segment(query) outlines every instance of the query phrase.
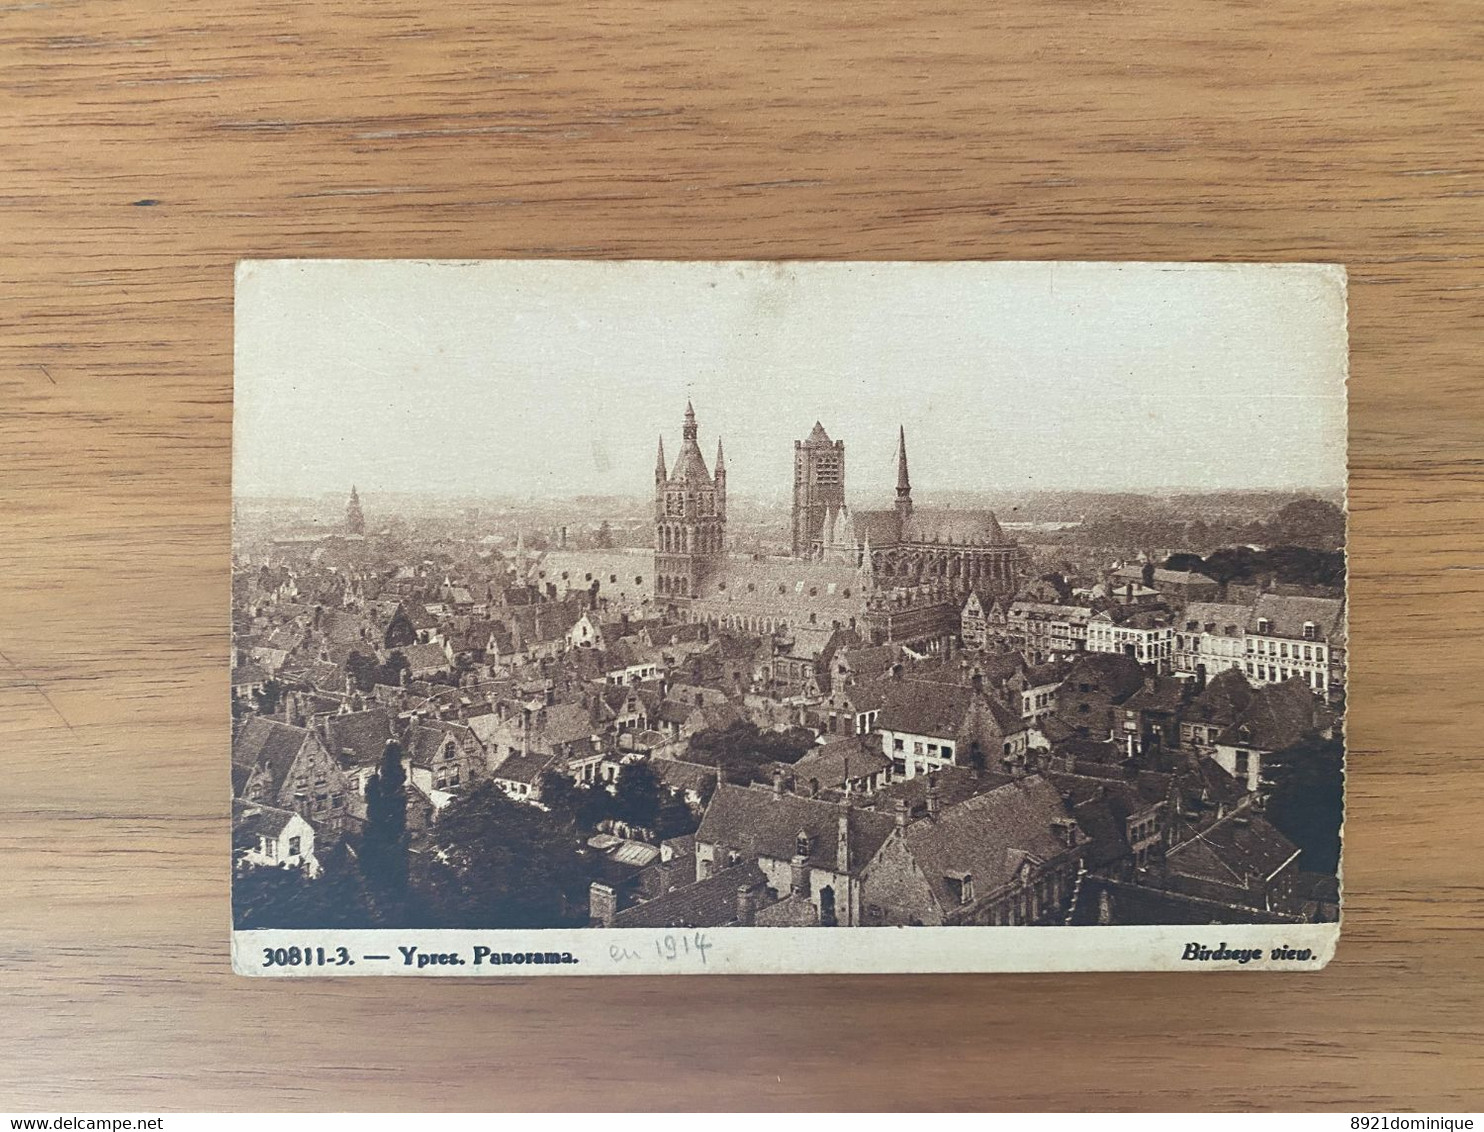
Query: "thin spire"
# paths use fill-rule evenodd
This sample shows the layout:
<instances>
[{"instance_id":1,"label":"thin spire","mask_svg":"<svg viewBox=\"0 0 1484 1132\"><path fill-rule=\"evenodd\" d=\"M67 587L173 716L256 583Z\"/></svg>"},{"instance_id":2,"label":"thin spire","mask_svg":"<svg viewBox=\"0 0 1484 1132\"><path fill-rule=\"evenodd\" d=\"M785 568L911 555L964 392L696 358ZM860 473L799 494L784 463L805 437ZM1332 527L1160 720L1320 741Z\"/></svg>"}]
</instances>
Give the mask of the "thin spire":
<instances>
[{"instance_id":1,"label":"thin spire","mask_svg":"<svg viewBox=\"0 0 1484 1132\"><path fill-rule=\"evenodd\" d=\"M659 438L656 467L655 470L657 478L664 478L667 473L666 463L663 442L662 434Z\"/></svg>"},{"instance_id":2,"label":"thin spire","mask_svg":"<svg viewBox=\"0 0 1484 1132\"><path fill-rule=\"evenodd\" d=\"M897 491L899 495L910 492L910 485L907 456L905 442L905 433L904 426L899 425L899 443L897 477Z\"/></svg>"},{"instance_id":3,"label":"thin spire","mask_svg":"<svg viewBox=\"0 0 1484 1132\"><path fill-rule=\"evenodd\" d=\"M721 473L725 473L725 464L722 441L718 436L717 451L715 465L715 471Z\"/></svg>"}]
</instances>

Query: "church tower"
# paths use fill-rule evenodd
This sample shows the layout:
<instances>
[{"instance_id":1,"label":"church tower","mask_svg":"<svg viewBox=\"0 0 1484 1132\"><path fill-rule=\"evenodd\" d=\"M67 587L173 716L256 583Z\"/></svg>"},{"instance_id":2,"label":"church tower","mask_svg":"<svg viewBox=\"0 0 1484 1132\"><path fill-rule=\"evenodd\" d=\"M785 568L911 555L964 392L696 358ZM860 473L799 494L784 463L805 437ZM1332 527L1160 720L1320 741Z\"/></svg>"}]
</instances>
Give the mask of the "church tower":
<instances>
[{"instance_id":1,"label":"church tower","mask_svg":"<svg viewBox=\"0 0 1484 1132\"><path fill-rule=\"evenodd\" d=\"M904 426L899 426L899 444L895 508L901 524L905 525L906 521L911 517L913 509L907 455L906 451Z\"/></svg>"},{"instance_id":2,"label":"church tower","mask_svg":"<svg viewBox=\"0 0 1484 1132\"><path fill-rule=\"evenodd\" d=\"M356 487L353 485L352 490L346 508L346 526L348 533L352 535L363 536L365 532L365 522Z\"/></svg>"},{"instance_id":3,"label":"church tower","mask_svg":"<svg viewBox=\"0 0 1484 1132\"><path fill-rule=\"evenodd\" d=\"M795 442L792 524L792 554L796 557L810 557L822 549L827 518L836 514L845 507L845 462L843 441L831 441L821 423L817 421L807 440Z\"/></svg>"},{"instance_id":4,"label":"church tower","mask_svg":"<svg viewBox=\"0 0 1484 1132\"><path fill-rule=\"evenodd\" d=\"M666 474L662 437L659 447L655 472L655 591L660 600L696 597L705 579L721 567L725 559L726 471L721 445L718 440L715 476L708 470L698 444L698 430L694 409L687 403L681 449L672 470Z\"/></svg>"}]
</instances>

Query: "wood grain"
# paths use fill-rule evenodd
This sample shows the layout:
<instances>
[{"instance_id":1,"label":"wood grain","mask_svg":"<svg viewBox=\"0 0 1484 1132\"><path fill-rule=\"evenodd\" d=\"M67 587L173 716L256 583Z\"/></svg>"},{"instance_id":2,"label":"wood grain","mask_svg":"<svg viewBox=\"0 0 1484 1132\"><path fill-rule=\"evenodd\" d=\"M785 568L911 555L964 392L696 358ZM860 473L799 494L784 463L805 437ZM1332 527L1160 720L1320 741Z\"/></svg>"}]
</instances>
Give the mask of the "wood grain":
<instances>
[{"instance_id":1,"label":"wood grain","mask_svg":"<svg viewBox=\"0 0 1484 1132\"><path fill-rule=\"evenodd\" d=\"M1478 1109L1484 1101L1480 836L1481 462L1481 28L1474 0L1043 0L798 3L285 4L215 0L173 5L54 0L0 6L0 1109L69 1110L631 1107ZM1352 667L1347 920L1338 960L1321 975L630 980L249 982L227 970L227 627L232 263L256 256L1054 258L1323 260L1350 266L1352 347Z\"/></svg>"}]
</instances>

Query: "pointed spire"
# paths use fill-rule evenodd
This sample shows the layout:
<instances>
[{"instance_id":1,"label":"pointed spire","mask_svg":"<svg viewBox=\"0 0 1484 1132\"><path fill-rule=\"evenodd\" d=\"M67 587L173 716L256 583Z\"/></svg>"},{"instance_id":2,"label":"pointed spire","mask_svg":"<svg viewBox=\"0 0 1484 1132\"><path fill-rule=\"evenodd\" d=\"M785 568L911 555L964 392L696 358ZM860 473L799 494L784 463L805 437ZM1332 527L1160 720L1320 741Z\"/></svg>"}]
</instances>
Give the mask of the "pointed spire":
<instances>
[{"instance_id":1,"label":"pointed spire","mask_svg":"<svg viewBox=\"0 0 1484 1132\"><path fill-rule=\"evenodd\" d=\"M658 445L657 460L655 470L656 480L661 481L665 479L667 475L667 470L663 442L663 436L660 435Z\"/></svg>"},{"instance_id":2,"label":"pointed spire","mask_svg":"<svg viewBox=\"0 0 1484 1132\"><path fill-rule=\"evenodd\" d=\"M899 425L899 441L896 496L896 509L904 519L910 516L912 510L911 491L906 450L904 426Z\"/></svg>"},{"instance_id":3,"label":"pointed spire","mask_svg":"<svg viewBox=\"0 0 1484 1132\"><path fill-rule=\"evenodd\" d=\"M696 440L698 432L696 417L692 404L688 399L685 414L683 429L683 440L693 444Z\"/></svg>"},{"instance_id":4,"label":"pointed spire","mask_svg":"<svg viewBox=\"0 0 1484 1132\"><path fill-rule=\"evenodd\" d=\"M718 436L716 460L715 461L715 471L720 474L725 474L725 464L722 441Z\"/></svg>"}]
</instances>

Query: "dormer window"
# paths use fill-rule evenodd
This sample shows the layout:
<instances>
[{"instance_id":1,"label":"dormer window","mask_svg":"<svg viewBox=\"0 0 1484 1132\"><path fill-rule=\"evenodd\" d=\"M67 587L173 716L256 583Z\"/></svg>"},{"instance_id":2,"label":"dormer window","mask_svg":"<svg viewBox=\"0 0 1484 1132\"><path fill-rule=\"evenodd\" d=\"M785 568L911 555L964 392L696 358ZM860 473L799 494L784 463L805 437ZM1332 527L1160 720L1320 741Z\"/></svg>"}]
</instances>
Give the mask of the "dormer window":
<instances>
[{"instance_id":1,"label":"dormer window","mask_svg":"<svg viewBox=\"0 0 1484 1132\"><path fill-rule=\"evenodd\" d=\"M1257 624L1257 630L1259 634L1268 635L1271 631L1271 623L1269 619L1265 618L1259 618Z\"/></svg>"},{"instance_id":2,"label":"dormer window","mask_svg":"<svg viewBox=\"0 0 1484 1132\"><path fill-rule=\"evenodd\" d=\"M966 871L955 870L945 874L944 878L947 883L950 894L960 906L967 905L973 902L974 898L973 875Z\"/></svg>"},{"instance_id":3,"label":"dormer window","mask_svg":"<svg viewBox=\"0 0 1484 1132\"><path fill-rule=\"evenodd\" d=\"M810 856L812 852L812 840L807 832L801 830L796 837L796 855L806 858Z\"/></svg>"},{"instance_id":4,"label":"dormer window","mask_svg":"<svg viewBox=\"0 0 1484 1132\"><path fill-rule=\"evenodd\" d=\"M1317 626L1312 622L1305 622L1303 628L1303 639L1312 641L1317 639Z\"/></svg>"}]
</instances>

